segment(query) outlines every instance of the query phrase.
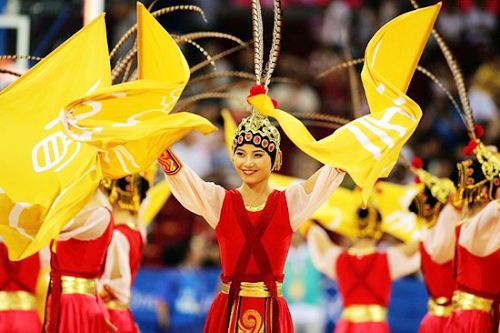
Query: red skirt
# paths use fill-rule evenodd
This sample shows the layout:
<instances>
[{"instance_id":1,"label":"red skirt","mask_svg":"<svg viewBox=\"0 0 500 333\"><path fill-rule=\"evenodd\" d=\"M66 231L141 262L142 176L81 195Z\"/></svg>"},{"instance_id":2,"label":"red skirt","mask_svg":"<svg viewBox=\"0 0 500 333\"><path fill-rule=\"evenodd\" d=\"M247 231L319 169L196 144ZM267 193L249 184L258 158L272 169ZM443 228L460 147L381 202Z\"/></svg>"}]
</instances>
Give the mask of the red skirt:
<instances>
[{"instance_id":1,"label":"red skirt","mask_svg":"<svg viewBox=\"0 0 500 333\"><path fill-rule=\"evenodd\" d=\"M58 332L98 333L106 333L115 332L112 327L108 322L109 314L99 301L99 297L81 294L62 294L60 298L60 307ZM51 297L49 297L46 314L46 318L50 318L50 305Z\"/></svg>"},{"instance_id":2,"label":"red skirt","mask_svg":"<svg viewBox=\"0 0 500 333\"><path fill-rule=\"evenodd\" d=\"M492 315L487 312L479 310L454 310L446 327L446 333L486 333L493 332L493 322Z\"/></svg>"},{"instance_id":3,"label":"red skirt","mask_svg":"<svg viewBox=\"0 0 500 333\"><path fill-rule=\"evenodd\" d=\"M448 322L450 317L448 316L437 316L433 314L429 313L427 313L422 320L419 329L418 333L438 333L445 332L445 328Z\"/></svg>"},{"instance_id":4,"label":"red skirt","mask_svg":"<svg viewBox=\"0 0 500 333\"><path fill-rule=\"evenodd\" d=\"M337 323L335 327L334 333L389 333L390 331L389 326L387 322L366 322L356 323L340 319Z\"/></svg>"},{"instance_id":5,"label":"red skirt","mask_svg":"<svg viewBox=\"0 0 500 333\"><path fill-rule=\"evenodd\" d=\"M271 333L276 333L273 329L273 322L277 323L278 327L279 333L293 333L293 325L290 313L286 302L283 297L278 297L274 303L272 298L248 297L238 297L229 311L229 298L227 294L219 292L212 304L208 314L204 329L204 333L237 333L241 331L252 333L258 333L262 332ZM273 308L277 306L277 310Z\"/></svg>"},{"instance_id":6,"label":"red skirt","mask_svg":"<svg viewBox=\"0 0 500 333\"><path fill-rule=\"evenodd\" d=\"M38 314L36 310L7 310L5 311L0 311L0 332L8 332L25 333L42 332L42 326L41 321Z\"/></svg>"},{"instance_id":7,"label":"red skirt","mask_svg":"<svg viewBox=\"0 0 500 333\"><path fill-rule=\"evenodd\" d=\"M108 309L109 314L111 322L117 328L117 332L124 333L138 333L139 330L135 322L132 314L129 309L119 310Z\"/></svg>"}]
</instances>

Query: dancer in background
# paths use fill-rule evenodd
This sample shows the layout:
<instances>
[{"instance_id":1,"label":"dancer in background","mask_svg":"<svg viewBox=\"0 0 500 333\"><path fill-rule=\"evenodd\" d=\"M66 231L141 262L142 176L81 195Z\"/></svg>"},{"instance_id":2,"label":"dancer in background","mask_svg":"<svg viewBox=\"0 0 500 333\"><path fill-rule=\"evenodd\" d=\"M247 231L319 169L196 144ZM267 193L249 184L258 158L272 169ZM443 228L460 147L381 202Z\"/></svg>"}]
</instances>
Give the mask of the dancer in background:
<instances>
[{"instance_id":1,"label":"dancer in background","mask_svg":"<svg viewBox=\"0 0 500 333\"><path fill-rule=\"evenodd\" d=\"M316 268L332 279L337 280L344 307L340 320L336 325L334 333L384 333L389 332L389 326L387 320L387 308L389 303L392 281L413 273L419 269L420 257L415 244L393 246L385 250L377 250L377 243L383 234L380 228L382 221L381 213L373 206L369 205L366 209L361 208L357 209L357 235L352 245L347 249L338 246L331 241L327 234L321 227L314 225L310 228L307 238L312 259Z\"/></svg>"},{"instance_id":2,"label":"dancer in background","mask_svg":"<svg viewBox=\"0 0 500 333\"><path fill-rule=\"evenodd\" d=\"M100 290L100 295L105 303L109 313L111 322L117 327L118 332L131 333L139 332L137 325L129 308L131 295L131 288L140 266L144 245L145 231L139 216L139 210L154 177L153 171L150 177L146 178L139 174L130 175L119 179L110 181L107 187L109 200L112 205L115 224L112 239L107 252L104 272L99 282Z\"/></svg>"},{"instance_id":3,"label":"dancer in background","mask_svg":"<svg viewBox=\"0 0 500 333\"><path fill-rule=\"evenodd\" d=\"M100 302L97 290L97 279L103 274L105 257L113 232L113 219L106 196L98 188L92 198L82 210L65 226L57 241L53 241L51 245L51 281L45 315L45 330L50 333L63 332L104 333L116 331L109 322L108 315Z\"/></svg>"},{"instance_id":4,"label":"dancer in background","mask_svg":"<svg viewBox=\"0 0 500 333\"><path fill-rule=\"evenodd\" d=\"M9 260L6 245L0 241L0 259L2 263L0 266L0 332L15 332L24 333L41 332L42 328L41 321L36 306L36 295L37 284L41 268L41 258L39 252L19 261L13 261Z\"/></svg>"},{"instance_id":5,"label":"dancer in background","mask_svg":"<svg viewBox=\"0 0 500 333\"><path fill-rule=\"evenodd\" d=\"M452 198L456 188L450 179L435 177L423 169L423 162L419 157L415 157L412 162L411 170L417 174L416 182L421 183L423 186L410 205L410 210L416 213L423 227L422 240L419 245L421 256L421 268L429 296L428 311L420 324L419 333L435 333L444 332L447 323L452 310L452 296L455 286L452 264L455 251L455 226L460 218L460 210L448 203Z\"/></svg>"}]
</instances>

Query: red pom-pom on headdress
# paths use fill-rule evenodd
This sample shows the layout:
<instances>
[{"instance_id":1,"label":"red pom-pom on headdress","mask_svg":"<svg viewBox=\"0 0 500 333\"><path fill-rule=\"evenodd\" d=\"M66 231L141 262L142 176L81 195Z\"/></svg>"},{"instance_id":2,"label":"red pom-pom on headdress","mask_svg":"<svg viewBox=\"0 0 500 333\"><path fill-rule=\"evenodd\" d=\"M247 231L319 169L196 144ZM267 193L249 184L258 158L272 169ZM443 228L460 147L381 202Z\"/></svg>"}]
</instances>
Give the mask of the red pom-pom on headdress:
<instances>
[{"instance_id":1,"label":"red pom-pom on headdress","mask_svg":"<svg viewBox=\"0 0 500 333\"><path fill-rule=\"evenodd\" d=\"M278 108L278 104L277 100L273 99L271 100L275 109Z\"/></svg>"},{"instance_id":2,"label":"red pom-pom on headdress","mask_svg":"<svg viewBox=\"0 0 500 333\"><path fill-rule=\"evenodd\" d=\"M250 97L262 94L266 94L267 91L266 91L265 87L259 84L251 87L250 92L249 98Z\"/></svg>"},{"instance_id":3,"label":"red pom-pom on headdress","mask_svg":"<svg viewBox=\"0 0 500 333\"><path fill-rule=\"evenodd\" d=\"M477 138L480 138L484 136L485 131L482 125L478 124L477 123L474 127L474 131Z\"/></svg>"},{"instance_id":4,"label":"red pom-pom on headdress","mask_svg":"<svg viewBox=\"0 0 500 333\"><path fill-rule=\"evenodd\" d=\"M419 175L415 176L414 182L417 184L420 184L421 182L421 180L419 176L417 176Z\"/></svg>"},{"instance_id":5,"label":"red pom-pom on headdress","mask_svg":"<svg viewBox=\"0 0 500 333\"><path fill-rule=\"evenodd\" d=\"M467 146L464 147L463 152L466 155L473 155L471 154L475 151L474 150L478 145L478 143L474 140L470 140Z\"/></svg>"},{"instance_id":6,"label":"red pom-pom on headdress","mask_svg":"<svg viewBox=\"0 0 500 333\"><path fill-rule=\"evenodd\" d=\"M421 169L423 168L423 162L421 158L422 157L416 156L412 159L412 163L411 163L414 168Z\"/></svg>"}]
</instances>

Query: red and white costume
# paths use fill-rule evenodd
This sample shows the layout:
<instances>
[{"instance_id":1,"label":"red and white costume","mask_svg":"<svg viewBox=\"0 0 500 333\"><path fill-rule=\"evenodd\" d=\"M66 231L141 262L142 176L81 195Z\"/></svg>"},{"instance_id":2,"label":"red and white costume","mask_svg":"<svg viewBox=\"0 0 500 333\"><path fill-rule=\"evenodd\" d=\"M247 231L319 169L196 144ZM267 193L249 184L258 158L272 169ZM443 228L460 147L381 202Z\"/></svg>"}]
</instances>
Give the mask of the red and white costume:
<instances>
[{"instance_id":1,"label":"red and white costume","mask_svg":"<svg viewBox=\"0 0 500 333\"><path fill-rule=\"evenodd\" d=\"M446 332L455 333L471 333L494 332L498 327L498 323L493 323L493 302L500 296L500 236L500 204L498 200L491 202L477 214L466 221L458 228L458 238L455 261L456 281L457 288L453 297L453 311Z\"/></svg>"},{"instance_id":2,"label":"red and white costume","mask_svg":"<svg viewBox=\"0 0 500 333\"><path fill-rule=\"evenodd\" d=\"M0 332L13 332L24 333L41 332L42 326L40 318L36 308L35 294L41 266L40 257L39 252L19 261L10 261L8 258L8 252L4 243L0 242L0 259L2 262L0 266Z\"/></svg>"},{"instance_id":3,"label":"red and white costume","mask_svg":"<svg viewBox=\"0 0 500 333\"><path fill-rule=\"evenodd\" d=\"M456 240L455 233L455 226L459 219L459 212L448 203L442 210L439 215L435 226L429 229L424 230L423 240L420 244L421 262L421 268L429 295L428 312L423 319L420 325L419 333L437 333L444 332L447 322L451 313L451 305L453 292L455 289L455 284L453 276L453 260Z\"/></svg>"},{"instance_id":4,"label":"red and white costume","mask_svg":"<svg viewBox=\"0 0 500 333\"><path fill-rule=\"evenodd\" d=\"M108 296L104 299L109 313L111 322L115 325L120 333L135 333L139 331L129 307L131 292L131 287L139 269L143 251L144 243L144 236L138 228L138 221L130 221L136 217L124 211L115 210L113 214L116 222L111 242L108 248L104 272L100 281L100 287L104 289L104 294Z\"/></svg>"},{"instance_id":5,"label":"red and white costume","mask_svg":"<svg viewBox=\"0 0 500 333\"><path fill-rule=\"evenodd\" d=\"M247 211L244 205L243 198L238 190L226 190L220 186L202 180L189 168L185 166L173 173L166 172L166 178L173 193L183 206L195 213L203 216L216 233L221 253L223 287L212 304L204 329L204 333L268 332L293 333L293 325L286 302L281 293L284 266L290 243L292 233L320 206L341 183L344 173L326 166L320 169L319 175L311 192L307 194L302 184L295 185L284 191L273 191L269 196L263 210L254 212Z\"/></svg>"},{"instance_id":6,"label":"red and white costume","mask_svg":"<svg viewBox=\"0 0 500 333\"><path fill-rule=\"evenodd\" d=\"M109 208L103 205L106 199L99 191L97 194L77 216L66 225L58 240L51 243L51 284L46 309L46 330L51 333L60 332L98 333L111 332L110 326L107 322L107 313L97 293L96 281L101 275L103 271L106 252L111 239L113 228L113 219Z\"/></svg>"}]
</instances>

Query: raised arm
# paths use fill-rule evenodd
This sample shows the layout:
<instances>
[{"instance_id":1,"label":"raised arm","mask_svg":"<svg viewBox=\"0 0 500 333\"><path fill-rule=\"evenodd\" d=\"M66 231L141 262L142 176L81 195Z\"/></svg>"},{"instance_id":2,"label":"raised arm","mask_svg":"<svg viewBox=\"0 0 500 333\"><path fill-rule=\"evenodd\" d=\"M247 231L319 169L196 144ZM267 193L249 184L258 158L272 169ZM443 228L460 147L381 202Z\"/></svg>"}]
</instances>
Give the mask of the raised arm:
<instances>
[{"instance_id":1,"label":"raised arm","mask_svg":"<svg viewBox=\"0 0 500 333\"><path fill-rule=\"evenodd\" d=\"M218 223L222 206L226 191L220 186L210 182L206 182L199 177L191 168L182 164L175 154L171 150L167 150L162 153L158 159L159 164L161 165L165 173L165 177L172 193L179 202L187 209L194 213L203 217L214 230Z\"/></svg>"},{"instance_id":2,"label":"raised arm","mask_svg":"<svg viewBox=\"0 0 500 333\"><path fill-rule=\"evenodd\" d=\"M291 225L293 230L297 230L301 224L308 220L322 204L327 200L334 190L338 188L343 180L346 172L325 165L305 181L301 183L292 186L285 191L288 207Z\"/></svg>"},{"instance_id":3,"label":"raised arm","mask_svg":"<svg viewBox=\"0 0 500 333\"><path fill-rule=\"evenodd\" d=\"M113 300L117 300L121 303L126 304L130 302L130 296L131 275L129 259L130 245L125 235L117 230L114 230L111 242L108 248L107 253L104 272L99 282L101 296L105 302Z\"/></svg>"},{"instance_id":4,"label":"raised arm","mask_svg":"<svg viewBox=\"0 0 500 333\"><path fill-rule=\"evenodd\" d=\"M453 259L454 255L456 239L455 232L455 227L460 218L460 214L451 204L447 204L442 210L439 215L435 226L427 230L425 230L423 240L423 245L426 251L434 262L438 264L442 264Z\"/></svg>"},{"instance_id":5,"label":"raised arm","mask_svg":"<svg viewBox=\"0 0 500 333\"><path fill-rule=\"evenodd\" d=\"M309 230L307 237L308 246L312 261L316 269L332 279L336 279L335 268L337 259L342 252L342 248L334 244L330 239L325 231L320 227L316 225L312 225Z\"/></svg>"},{"instance_id":6,"label":"raised arm","mask_svg":"<svg viewBox=\"0 0 500 333\"><path fill-rule=\"evenodd\" d=\"M469 252L477 256L483 257L491 254L500 249L500 202L498 199L491 202L469 221L463 224L460 234L459 243L462 247L466 248Z\"/></svg>"},{"instance_id":7,"label":"raised arm","mask_svg":"<svg viewBox=\"0 0 500 333\"><path fill-rule=\"evenodd\" d=\"M407 275L414 273L420 269L420 254L418 251L418 247L417 243L413 243L409 244L405 244L391 247L387 250L387 254L391 279L395 280Z\"/></svg>"}]
</instances>

